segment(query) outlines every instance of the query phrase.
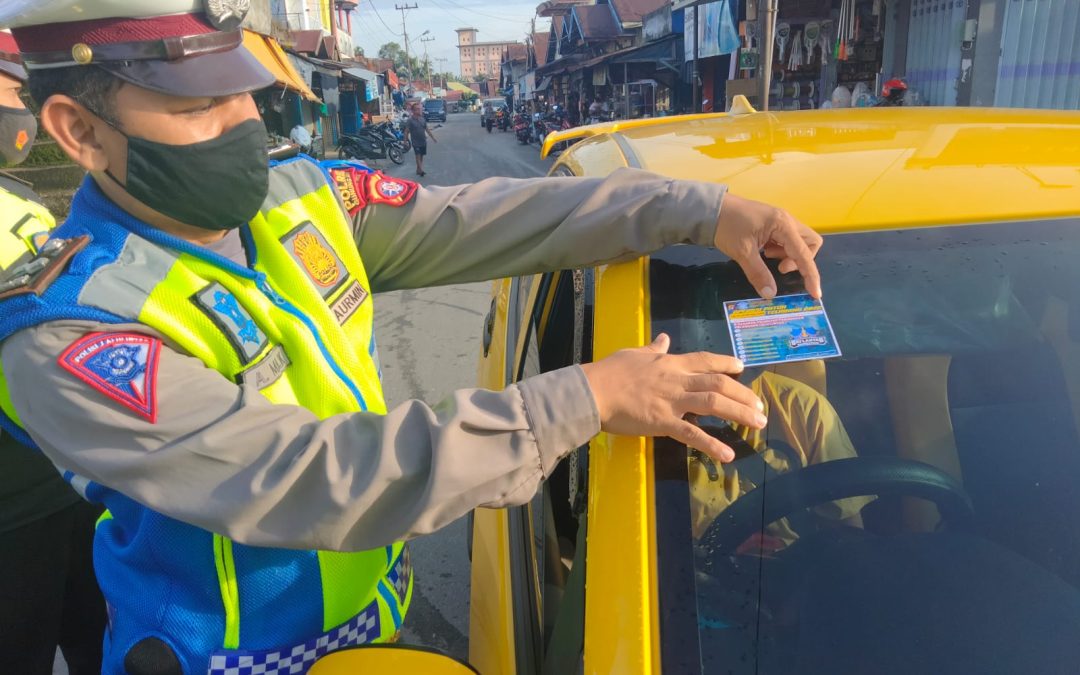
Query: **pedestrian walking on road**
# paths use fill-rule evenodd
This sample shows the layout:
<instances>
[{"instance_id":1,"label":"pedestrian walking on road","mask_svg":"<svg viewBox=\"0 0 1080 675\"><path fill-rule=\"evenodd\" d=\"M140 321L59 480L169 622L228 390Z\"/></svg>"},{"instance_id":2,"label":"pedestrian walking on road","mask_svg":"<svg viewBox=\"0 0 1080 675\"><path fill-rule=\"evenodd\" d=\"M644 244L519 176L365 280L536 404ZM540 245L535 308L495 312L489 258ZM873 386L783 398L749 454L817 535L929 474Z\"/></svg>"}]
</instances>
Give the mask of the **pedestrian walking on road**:
<instances>
[{"instance_id":1,"label":"pedestrian walking on road","mask_svg":"<svg viewBox=\"0 0 1080 675\"><path fill-rule=\"evenodd\" d=\"M753 391L729 376L743 369L732 356L667 353L667 340L526 379L497 391L463 389L434 406L414 399L390 408L385 401L373 324L378 293L506 277L627 260L681 241L715 246L740 264L759 293L773 297L777 284L761 253L779 259L780 272L802 271L810 294L821 295L814 257L823 239L780 209L727 194L724 186L622 168L603 178L488 179L475 184L426 188L346 161L319 162L306 156L268 163L265 128L252 94L277 80L244 46L244 2L184 0L0 0L0 26L9 21L28 67L30 92L41 105L41 123L60 149L87 172L65 223L54 230L45 254L0 291L0 426L39 448L86 499L109 507L95 529L94 564L109 609L102 670L105 675L210 675L303 673L328 650L396 640L414 596L413 568L405 541L442 528L476 508L527 504L560 460L598 434L668 435L726 462L734 452L686 419L686 415L717 416L758 430L767 424Z\"/></svg>"},{"instance_id":2,"label":"pedestrian walking on road","mask_svg":"<svg viewBox=\"0 0 1080 675\"><path fill-rule=\"evenodd\" d=\"M433 141L438 142L428 126L423 114L422 106L418 102L412 106L411 115L408 121L407 126L416 161L416 174L422 177L426 175L424 168L424 158L427 153L427 136L430 136Z\"/></svg>"}]
</instances>

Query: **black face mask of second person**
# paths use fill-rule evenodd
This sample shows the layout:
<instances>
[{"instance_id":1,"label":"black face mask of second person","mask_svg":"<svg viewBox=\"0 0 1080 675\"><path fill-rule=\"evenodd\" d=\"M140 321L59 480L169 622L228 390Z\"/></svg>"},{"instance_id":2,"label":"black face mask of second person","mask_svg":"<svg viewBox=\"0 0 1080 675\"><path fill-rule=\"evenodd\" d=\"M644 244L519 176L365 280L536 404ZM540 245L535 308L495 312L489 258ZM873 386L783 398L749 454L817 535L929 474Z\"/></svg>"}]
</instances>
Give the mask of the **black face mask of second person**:
<instances>
[{"instance_id":1,"label":"black face mask of second person","mask_svg":"<svg viewBox=\"0 0 1080 675\"><path fill-rule=\"evenodd\" d=\"M250 221L259 211L268 191L269 172L265 129L259 120L247 120L215 139L186 145L163 144L124 134L128 142L126 183L121 183L110 173L106 173L131 196L156 211L183 223L209 230L227 230L237 228Z\"/></svg>"}]
</instances>

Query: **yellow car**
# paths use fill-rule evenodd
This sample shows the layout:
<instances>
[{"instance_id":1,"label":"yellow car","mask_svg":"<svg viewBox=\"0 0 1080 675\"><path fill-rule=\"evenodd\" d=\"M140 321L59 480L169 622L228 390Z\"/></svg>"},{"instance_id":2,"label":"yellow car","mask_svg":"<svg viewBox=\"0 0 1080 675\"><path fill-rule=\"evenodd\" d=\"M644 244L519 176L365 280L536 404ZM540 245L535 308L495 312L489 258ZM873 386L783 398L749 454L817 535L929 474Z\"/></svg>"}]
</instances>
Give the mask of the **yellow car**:
<instances>
[{"instance_id":1,"label":"yellow car","mask_svg":"<svg viewBox=\"0 0 1080 675\"><path fill-rule=\"evenodd\" d=\"M554 175L603 175L624 166L726 184L743 196L778 204L826 236L820 256L825 306L843 356L748 369L741 378L767 402L769 426L758 435L713 419L698 422L736 447L736 462L721 467L669 440L601 435L562 463L530 505L506 510L479 510L472 514L470 664L444 663L486 675L696 673L1076 673L1080 656L1080 114L1072 112L906 108L759 113L742 105L733 114L644 120L569 130L546 143L582 138L553 167ZM636 262L498 281L483 332L480 385L495 388L534 374L649 343L659 331L672 335L672 352L734 352L723 305L755 296L738 267L715 250L677 245ZM781 294L801 292L798 275L777 275Z\"/></svg>"}]
</instances>

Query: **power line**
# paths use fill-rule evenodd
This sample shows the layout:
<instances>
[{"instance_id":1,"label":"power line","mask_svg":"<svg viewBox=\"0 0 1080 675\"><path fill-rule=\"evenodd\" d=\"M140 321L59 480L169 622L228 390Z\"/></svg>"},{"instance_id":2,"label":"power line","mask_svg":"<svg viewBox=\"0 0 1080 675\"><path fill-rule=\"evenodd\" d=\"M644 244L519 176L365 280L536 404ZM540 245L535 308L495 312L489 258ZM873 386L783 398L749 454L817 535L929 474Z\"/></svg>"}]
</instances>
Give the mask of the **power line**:
<instances>
[{"instance_id":1,"label":"power line","mask_svg":"<svg viewBox=\"0 0 1080 675\"><path fill-rule=\"evenodd\" d=\"M449 4L465 12L473 13L485 17L508 22L521 24L525 21L521 19L513 19L501 16L490 14L473 9L465 7L451 0L444 0ZM464 21L459 17L451 13L446 8L442 9L459 21ZM436 0L432 0L435 4L439 4Z\"/></svg>"},{"instance_id":2,"label":"power line","mask_svg":"<svg viewBox=\"0 0 1080 675\"><path fill-rule=\"evenodd\" d=\"M376 16L380 22L391 34L395 36L400 37L401 35L393 31L389 26L382 18L374 4L373 0L368 0L369 3Z\"/></svg>"},{"instance_id":3,"label":"power line","mask_svg":"<svg viewBox=\"0 0 1080 675\"><path fill-rule=\"evenodd\" d=\"M358 18L357 23L361 30L365 31L364 37L368 39L382 41L383 43L392 42L397 42L400 37L381 28L375 24L371 24Z\"/></svg>"}]
</instances>

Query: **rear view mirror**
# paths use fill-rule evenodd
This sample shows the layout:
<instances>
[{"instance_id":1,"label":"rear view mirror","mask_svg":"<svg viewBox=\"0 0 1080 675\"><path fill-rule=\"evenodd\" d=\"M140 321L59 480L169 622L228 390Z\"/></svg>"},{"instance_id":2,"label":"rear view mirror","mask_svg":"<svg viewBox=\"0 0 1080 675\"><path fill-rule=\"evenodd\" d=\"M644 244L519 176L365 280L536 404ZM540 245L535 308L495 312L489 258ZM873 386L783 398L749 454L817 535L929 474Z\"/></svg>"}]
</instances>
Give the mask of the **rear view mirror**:
<instances>
[{"instance_id":1,"label":"rear view mirror","mask_svg":"<svg viewBox=\"0 0 1080 675\"><path fill-rule=\"evenodd\" d=\"M478 675L478 671L467 664L433 649L408 645L388 644L377 644L348 648L328 654L315 662L309 671L309 675L355 675L363 673L400 673L404 674L419 673L426 675Z\"/></svg>"}]
</instances>

